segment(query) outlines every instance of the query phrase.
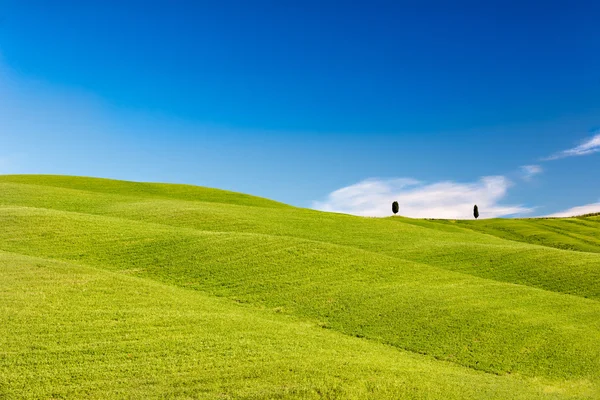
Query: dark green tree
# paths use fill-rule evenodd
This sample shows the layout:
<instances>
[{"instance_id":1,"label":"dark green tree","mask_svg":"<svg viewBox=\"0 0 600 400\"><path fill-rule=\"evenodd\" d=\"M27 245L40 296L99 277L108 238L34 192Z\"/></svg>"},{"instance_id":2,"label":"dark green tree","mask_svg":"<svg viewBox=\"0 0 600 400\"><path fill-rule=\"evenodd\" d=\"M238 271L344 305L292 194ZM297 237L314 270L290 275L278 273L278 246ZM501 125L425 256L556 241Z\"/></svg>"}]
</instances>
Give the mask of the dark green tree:
<instances>
[{"instance_id":1,"label":"dark green tree","mask_svg":"<svg viewBox=\"0 0 600 400\"><path fill-rule=\"evenodd\" d=\"M397 214L399 210L399 205L397 201L394 201L392 204L392 210L394 214Z\"/></svg>"},{"instance_id":2,"label":"dark green tree","mask_svg":"<svg viewBox=\"0 0 600 400\"><path fill-rule=\"evenodd\" d=\"M474 207L473 214L476 220L479 216L478 206L476 204Z\"/></svg>"}]
</instances>

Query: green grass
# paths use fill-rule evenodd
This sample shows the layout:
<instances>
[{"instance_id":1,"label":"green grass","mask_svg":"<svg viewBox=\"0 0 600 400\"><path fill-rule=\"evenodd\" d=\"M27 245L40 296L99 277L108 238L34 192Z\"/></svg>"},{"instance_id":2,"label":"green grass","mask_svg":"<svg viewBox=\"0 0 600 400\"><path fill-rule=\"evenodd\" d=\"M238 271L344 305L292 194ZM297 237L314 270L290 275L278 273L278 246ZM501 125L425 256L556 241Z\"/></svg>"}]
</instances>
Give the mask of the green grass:
<instances>
[{"instance_id":1,"label":"green grass","mask_svg":"<svg viewBox=\"0 0 600 400\"><path fill-rule=\"evenodd\" d=\"M600 253L600 214L592 214L585 216L566 218L539 218L515 219L461 220L413 220L409 222L416 225L434 227L438 229L468 229L479 233L483 233L509 240L566 250L585 252Z\"/></svg>"},{"instance_id":2,"label":"green grass","mask_svg":"<svg viewBox=\"0 0 600 400\"><path fill-rule=\"evenodd\" d=\"M586 217L537 219L504 220L500 219L479 221L458 221L459 225L481 232L512 240L569 250L600 253L600 216L594 215Z\"/></svg>"},{"instance_id":3,"label":"green grass","mask_svg":"<svg viewBox=\"0 0 600 400\"><path fill-rule=\"evenodd\" d=\"M545 397L596 398L600 393L600 255L593 244L599 241L599 217L547 220L430 221L401 218L372 219L300 209L242 194L181 185L144 184L86 178L46 176L0 176L0 336L0 395L37 398L88 397L325 398L530 398ZM45 376L37 384L26 377Z\"/></svg>"},{"instance_id":4,"label":"green grass","mask_svg":"<svg viewBox=\"0 0 600 400\"><path fill-rule=\"evenodd\" d=\"M3 323L0 330L4 351L0 360L2 392L6 397L43 398L106 398L200 397L213 398L366 398L399 397L446 398L456 397L473 398L546 396L560 398L572 390L583 395L591 389L585 383L553 385L541 380L491 375L340 334L297 319L253 309L192 291L82 266L1 253L0 262L2 269L1 292Z\"/></svg>"}]
</instances>

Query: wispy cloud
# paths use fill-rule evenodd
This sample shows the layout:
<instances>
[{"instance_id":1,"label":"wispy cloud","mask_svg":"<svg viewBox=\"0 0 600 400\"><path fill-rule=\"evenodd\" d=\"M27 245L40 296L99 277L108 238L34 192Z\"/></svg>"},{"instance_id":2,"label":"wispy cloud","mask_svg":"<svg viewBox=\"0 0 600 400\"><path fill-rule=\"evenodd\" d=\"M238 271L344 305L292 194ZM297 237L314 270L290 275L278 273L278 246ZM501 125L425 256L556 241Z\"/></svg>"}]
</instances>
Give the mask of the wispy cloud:
<instances>
[{"instance_id":1,"label":"wispy cloud","mask_svg":"<svg viewBox=\"0 0 600 400\"><path fill-rule=\"evenodd\" d=\"M600 202L597 203L594 203L575 207L565 210L552 214L545 216L548 217L569 217L576 216L593 213L600 213Z\"/></svg>"},{"instance_id":2,"label":"wispy cloud","mask_svg":"<svg viewBox=\"0 0 600 400\"><path fill-rule=\"evenodd\" d=\"M556 153L542 160L546 161L560 159L570 157L587 155L595 153L600 151L600 131L596 131L595 135L583 142L579 145L573 148Z\"/></svg>"},{"instance_id":3,"label":"wispy cloud","mask_svg":"<svg viewBox=\"0 0 600 400\"><path fill-rule=\"evenodd\" d=\"M543 168L539 165L526 165L520 167L523 179L528 180L526 181L531 180L534 176L539 174L543 172Z\"/></svg>"},{"instance_id":4,"label":"wispy cloud","mask_svg":"<svg viewBox=\"0 0 600 400\"><path fill-rule=\"evenodd\" d=\"M509 180L503 176L487 176L474 183L460 183L448 181L427 184L410 178L394 179L369 179L337 190L328 195L324 201L313 202L313 208L324 211L338 212L364 216L391 216L391 204L394 200L399 202L400 215L418 218L436 218L459 219L472 218L473 205L477 204L480 211L481 218L489 218L527 213L532 211L532 209L517 205L503 205L498 202L504 198L511 184Z\"/></svg>"}]
</instances>

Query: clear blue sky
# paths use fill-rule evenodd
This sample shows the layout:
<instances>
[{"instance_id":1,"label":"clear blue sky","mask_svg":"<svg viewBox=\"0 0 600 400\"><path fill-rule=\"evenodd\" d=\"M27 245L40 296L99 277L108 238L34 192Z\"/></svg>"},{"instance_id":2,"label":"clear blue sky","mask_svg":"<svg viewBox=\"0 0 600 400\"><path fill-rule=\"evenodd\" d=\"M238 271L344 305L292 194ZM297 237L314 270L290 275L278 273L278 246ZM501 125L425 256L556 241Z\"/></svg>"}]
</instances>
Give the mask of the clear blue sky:
<instances>
[{"instance_id":1,"label":"clear blue sky","mask_svg":"<svg viewBox=\"0 0 600 400\"><path fill-rule=\"evenodd\" d=\"M467 203L481 202L496 215L546 215L573 207L600 203L600 147L591 142L600 127L600 5L597 1L515 2L287 1L0 1L0 173L55 173L196 184L245 192L301 206L375 215L373 204L399 197L406 214L418 216L414 209L431 210L431 216L440 216L440 207L463 207L463 201L449 192L466 192ZM559 153L587 143L588 147L569 153ZM437 201L419 203L422 195Z\"/></svg>"}]
</instances>

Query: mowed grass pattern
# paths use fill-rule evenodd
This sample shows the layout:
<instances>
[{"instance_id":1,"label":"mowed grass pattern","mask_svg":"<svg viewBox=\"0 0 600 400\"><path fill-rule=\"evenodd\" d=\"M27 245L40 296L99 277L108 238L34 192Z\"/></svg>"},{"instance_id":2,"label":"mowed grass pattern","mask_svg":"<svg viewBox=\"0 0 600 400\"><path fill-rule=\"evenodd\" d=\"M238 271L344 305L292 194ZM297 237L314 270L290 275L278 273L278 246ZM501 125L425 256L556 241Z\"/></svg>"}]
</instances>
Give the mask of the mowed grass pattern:
<instances>
[{"instance_id":1,"label":"mowed grass pattern","mask_svg":"<svg viewBox=\"0 0 600 400\"><path fill-rule=\"evenodd\" d=\"M0 252L0 300L3 323L0 327L2 351L0 361L0 395L7 398L157 398L171 397L194 398L346 398L350 399L383 398L565 398L570 394L587 395L592 389L585 384L558 386L541 380L487 374L334 332L297 319L265 312L211 297L201 293L83 266Z\"/></svg>"},{"instance_id":2,"label":"mowed grass pattern","mask_svg":"<svg viewBox=\"0 0 600 400\"><path fill-rule=\"evenodd\" d=\"M8 259L23 257L16 268L2 268L3 272L40 294L64 289L62 299L78 295L59 279L51 284L32 272L39 257L54 276L64 267L63 279L84 271L106 281L125 279L127 290L89 295L90 305L97 301L116 312L123 311L129 327L135 325L127 316L126 292L135 293L139 284L157 293L139 299L138 319L150 318L156 310L149 303L146 316L144 302L161 301L165 289L173 291L160 313L167 315L181 297L200 304L217 320L227 307L251 321L256 335L267 335L263 320L275 321L292 330L295 323L306 327L305 336L274 335L281 343L260 347L266 357L279 358L279 347L299 339L308 351L295 354L307 368L279 382L266 379L271 363L257 362L263 372L244 393L247 378L232 371L248 369L243 348L231 365L232 380L225 375L202 376L198 371L190 372L180 381L199 379L184 396L360 398L368 397L501 398L549 396L591 398L598 395L600 373L600 254L593 251L569 251L497 236L464 223L412 220L403 218L369 219L300 209L246 195L189 186L132 183L84 178L40 176L0 176L0 248ZM128 372L115 369L122 386L89 388L89 394L138 395L125 389L128 378L134 380L140 393L177 394L167 383L145 384L133 377L155 376L162 373L135 363ZM354 369L344 367L354 356L344 350L319 360L315 348L327 348L322 335L365 347L369 360L380 361L376 375L368 375L370 365L357 363ZM14 284L6 286L2 319L11 323L7 345L18 346L18 335L10 332L29 329L16 316ZM190 367L181 347L171 346L173 360L182 360L172 371ZM58 378L48 385L64 394L77 389ZM7 393L19 385L3 371L1 386ZM136 335L152 340L153 322L140 326ZM417 373L407 361L385 359L401 355L421 366ZM217 357L208 350L188 353L190 357ZM12 363L8 347L1 366L7 371ZM22 370L36 372L38 361L21 365ZM60 362L40 350L38 360L48 357L48 366ZM78 318L58 307L56 318ZM225 337L220 345L238 348L237 341ZM381 386L375 388L367 376L381 376ZM83 339L73 330L69 335L74 346ZM486 378L468 390L471 376ZM101 332L86 328L92 339L98 341ZM509 224L514 221L475 221L487 224ZM91 386L96 379L82 371L83 376ZM297 364L292 356L277 365ZM196 327L210 335L211 324ZM594 217L583 220L587 227L596 224ZM194 327L194 311L185 312ZM105 345L120 345L114 336ZM149 347L160 353L160 341ZM79 317L93 324L95 316ZM165 332L168 341L169 324L163 320ZM110 368L111 356L107 354L105 367Z\"/></svg>"},{"instance_id":3,"label":"mowed grass pattern","mask_svg":"<svg viewBox=\"0 0 600 400\"><path fill-rule=\"evenodd\" d=\"M516 220L511 224L504 220L495 220L490 223L475 224L470 221L460 221L470 228L478 231L513 240L563 249L588 252L600 253L600 215L583 217L535 219L526 219Z\"/></svg>"}]
</instances>

